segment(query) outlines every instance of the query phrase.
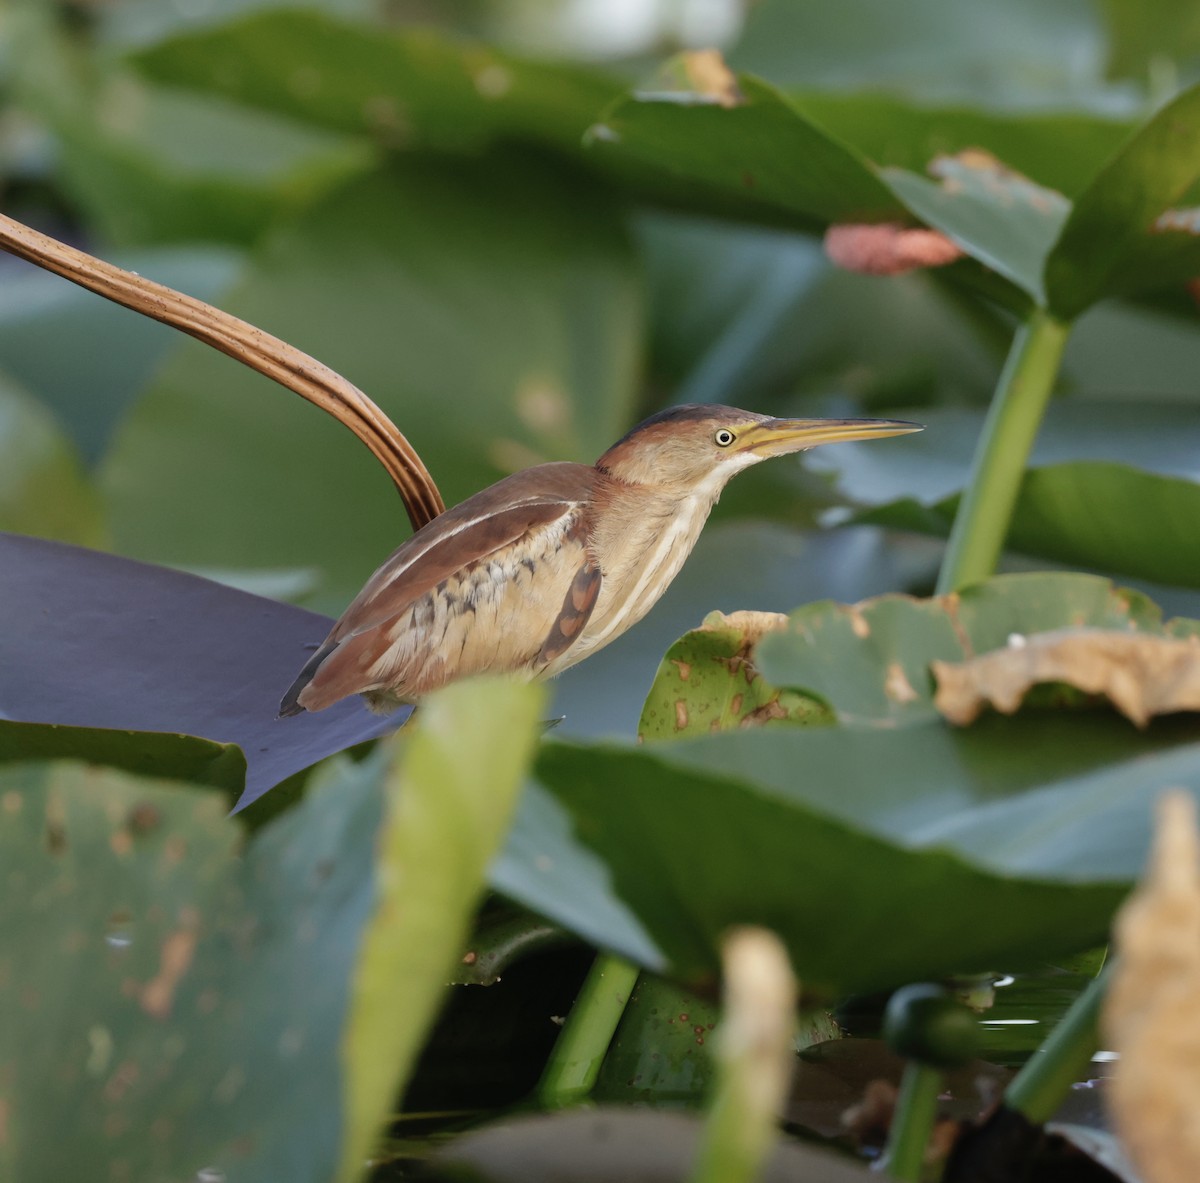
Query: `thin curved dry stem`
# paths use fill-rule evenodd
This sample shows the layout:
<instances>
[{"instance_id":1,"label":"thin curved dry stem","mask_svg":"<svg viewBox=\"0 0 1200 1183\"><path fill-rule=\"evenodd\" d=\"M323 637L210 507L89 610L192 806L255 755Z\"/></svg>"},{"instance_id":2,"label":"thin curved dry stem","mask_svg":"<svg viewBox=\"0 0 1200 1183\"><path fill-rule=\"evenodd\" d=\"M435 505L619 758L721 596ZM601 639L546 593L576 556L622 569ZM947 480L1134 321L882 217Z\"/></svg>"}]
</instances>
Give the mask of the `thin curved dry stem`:
<instances>
[{"instance_id":1,"label":"thin curved dry stem","mask_svg":"<svg viewBox=\"0 0 1200 1183\"><path fill-rule=\"evenodd\" d=\"M278 338L190 296L107 263L0 214L0 248L67 279L110 300L187 333L261 373L323 409L352 431L382 463L396 486L415 530L445 510L438 488L414 449L392 421L358 388L325 365Z\"/></svg>"}]
</instances>

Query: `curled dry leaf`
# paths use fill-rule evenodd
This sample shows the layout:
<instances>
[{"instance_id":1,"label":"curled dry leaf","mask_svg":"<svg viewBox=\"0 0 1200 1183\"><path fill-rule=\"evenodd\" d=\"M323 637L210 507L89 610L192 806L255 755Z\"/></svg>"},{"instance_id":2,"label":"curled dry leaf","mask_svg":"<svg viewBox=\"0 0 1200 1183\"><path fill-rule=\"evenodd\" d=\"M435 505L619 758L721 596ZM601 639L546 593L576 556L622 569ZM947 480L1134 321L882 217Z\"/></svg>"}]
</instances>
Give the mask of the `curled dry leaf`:
<instances>
[{"instance_id":1,"label":"curled dry leaf","mask_svg":"<svg viewBox=\"0 0 1200 1183\"><path fill-rule=\"evenodd\" d=\"M833 224L827 229L824 240L826 254L834 264L846 270L877 276L896 275L923 268L944 266L962 257L964 252L942 232L930 229L904 227L894 223L877 224Z\"/></svg>"},{"instance_id":2,"label":"curled dry leaf","mask_svg":"<svg viewBox=\"0 0 1200 1183\"><path fill-rule=\"evenodd\" d=\"M960 662L933 661L930 666L938 684L934 704L945 718L958 725L970 724L988 702L1003 714L1015 713L1027 691L1037 683L1062 682L1091 694L1102 694L1139 727L1144 727L1153 715L1200 709L1200 643L1194 638L1183 639L1101 629L1065 629L1011 639L1009 647Z\"/></svg>"},{"instance_id":3,"label":"curled dry leaf","mask_svg":"<svg viewBox=\"0 0 1200 1183\"><path fill-rule=\"evenodd\" d=\"M1200 1157L1200 839L1197 835L1195 805L1190 795L1176 789L1160 801L1154 848L1144 881L1119 912L1114 929L1118 958L1102 1017L1105 1038L1120 1057L1111 1084L1110 1097L1114 1124L1146 1183L1192 1183Z\"/></svg>"},{"instance_id":4,"label":"curled dry leaf","mask_svg":"<svg viewBox=\"0 0 1200 1183\"><path fill-rule=\"evenodd\" d=\"M700 627L704 631L715 631L731 629L740 633L748 646L752 646L769 632L781 630L787 627L788 617L784 614L772 612L751 610L739 610L729 613L714 610L706 616Z\"/></svg>"}]
</instances>

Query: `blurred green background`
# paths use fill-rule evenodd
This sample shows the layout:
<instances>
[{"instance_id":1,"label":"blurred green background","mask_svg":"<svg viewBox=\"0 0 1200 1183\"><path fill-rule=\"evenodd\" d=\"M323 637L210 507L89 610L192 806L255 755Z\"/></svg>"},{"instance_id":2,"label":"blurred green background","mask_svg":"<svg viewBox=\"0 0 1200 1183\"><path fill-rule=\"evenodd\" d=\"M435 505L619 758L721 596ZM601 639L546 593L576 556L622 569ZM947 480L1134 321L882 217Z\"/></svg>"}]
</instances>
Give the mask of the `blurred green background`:
<instances>
[{"instance_id":1,"label":"blurred green background","mask_svg":"<svg viewBox=\"0 0 1200 1183\"><path fill-rule=\"evenodd\" d=\"M653 177L603 120L629 88L661 89L660 62L678 49L719 44L731 65L777 85L809 120L878 164L922 172L937 154L983 147L1040 184L1074 196L1137 121L1200 73L1200 9L1174 0L851 0L838 6L807 0L455 0L322 0L9 0L0 10L0 210L245 318L329 363L369 393L406 432L452 503L512 470L543 459L591 460L643 414L673 401L721 401L771 413L902 414L931 424L921 442L841 448L747 474L730 490L682 577L647 623L558 684L556 707L573 733L632 732L661 653L710 609L788 609L810 600L929 588L940 551L935 506L958 491L1015 322L966 265L883 280L839 271L825 259L819 236L829 216L714 194L668 159ZM0 259L0 528L77 542L191 570L336 614L409 528L386 475L353 438L320 412L219 354L6 256ZM1122 464L1122 505L1162 493L1175 515L1200 510L1200 452L1180 430L1200 409L1200 336L1194 304L1178 284L1100 305L1079 320L1035 465ZM1063 548L1033 490L1016 532L1039 565L1081 564L1152 584L1167 610L1200 616L1198 567L1169 541L1153 556ZM826 531L820 523L866 513L885 525Z\"/></svg>"}]
</instances>

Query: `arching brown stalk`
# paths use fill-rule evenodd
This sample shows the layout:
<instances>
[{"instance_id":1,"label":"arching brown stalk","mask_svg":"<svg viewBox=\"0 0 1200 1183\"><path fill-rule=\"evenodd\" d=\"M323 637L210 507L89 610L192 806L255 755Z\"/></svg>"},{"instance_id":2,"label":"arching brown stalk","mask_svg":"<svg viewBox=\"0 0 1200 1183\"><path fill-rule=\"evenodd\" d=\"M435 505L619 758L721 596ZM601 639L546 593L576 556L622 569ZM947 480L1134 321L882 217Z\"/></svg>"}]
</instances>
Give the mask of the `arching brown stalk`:
<instances>
[{"instance_id":1,"label":"arching brown stalk","mask_svg":"<svg viewBox=\"0 0 1200 1183\"><path fill-rule=\"evenodd\" d=\"M352 431L386 468L398 490L415 531L446 508L435 482L407 439L376 404L348 380L300 350L242 320L166 286L123 270L0 214L0 248L132 310L169 325L217 349L284 386L323 409Z\"/></svg>"}]
</instances>

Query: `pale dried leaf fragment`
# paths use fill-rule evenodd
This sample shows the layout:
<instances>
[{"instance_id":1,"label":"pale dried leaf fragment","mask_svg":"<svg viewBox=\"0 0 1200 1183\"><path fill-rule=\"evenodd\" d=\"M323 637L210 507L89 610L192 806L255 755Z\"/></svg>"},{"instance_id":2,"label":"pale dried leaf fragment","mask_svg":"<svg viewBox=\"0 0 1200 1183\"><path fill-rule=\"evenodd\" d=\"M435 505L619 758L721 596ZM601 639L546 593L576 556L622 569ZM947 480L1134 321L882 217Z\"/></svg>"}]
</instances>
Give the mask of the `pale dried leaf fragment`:
<instances>
[{"instance_id":1,"label":"pale dried leaf fragment","mask_svg":"<svg viewBox=\"0 0 1200 1183\"><path fill-rule=\"evenodd\" d=\"M730 930L722 941L723 1014L717 1037L715 1088L690 1183L721 1183L758 1178L765 1159L777 1137L777 1122L785 1104L795 1063L792 1046L798 990L785 947L775 934L763 928L745 927Z\"/></svg>"},{"instance_id":2,"label":"pale dried leaf fragment","mask_svg":"<svg viewBox=\"0 0 1200 1183\"><path fill-rule=\"evenodd\" d=\"M1179 711L1200 710L1200 645L1194 637L1185 639L1111 630L1082 628L1059 630L1026 636L1021 643L960 662L932 661L931 667L937 683L934 705L947 720L958 725L970 724L988 703L1003 714L1015 713L1029 689L1039 683L1064 683L1090 694L1102 694L1139 727L1144 727L1152 716Z\"/></svg>"},{"instance_id":3,"label":"pale dried leaf fragment","mask_svg":"<svg viewBox=\"0 0 1200 1183\"><path fill-rule=\"evenodd\" d=\"M681 55L681 63L688 83L692 92L711 100L717 105L730 109L744 104L746 100L737 83L736 76L728 66L719 50L711 48L687 52Z\"/></svg>"},{"instance_id":4,"label":"pale dried leaf fragment","mask_svg":"<svg viewBox=\"0 0 1200 1183\"><path fill-rule=\"evenodd\" d=\"M784 614L772 612L748 610L738 610L728 614L718 611L713 611L707 614L699 628L704 631L717 631L732 630L741 633L748 645L756 644L765 634L786 629L788 624L788 617Z\"/></svg>"},{"instance_id":5,"label":"pale dried leaf fragment","mask_svg":"<svg viewBox=\"0 0 1200 1183\"><path fill-rule=\"evenodd\" d=\"M1154 846L1144 880L1118 913L1114 933L1118 958L1101 1018L1106 1041L1119 1055L1109 1093L1115 1127L1146 1183L1193 1183L1200 1158L1200 838L1197 834L1195 802L1185 791L1173 790L1160 800Z\"/></svg>"},{"instance_id":6,"label":"pale dried leaf fragment","mask_svg":"<svg viewBox=\"0 0 1200 1183\"><path fill-rule=\"evenodd\" d=\"M942 187L947 193L958 194L973 192L1005 207L1024 206L1043 214L1065 216L1071 204L1061 192L1038 184L1005 164L990 152L975 147L953 154L942 154L935 157L928 166L929 173L940 180Z\"/></svg>"},{"instance_id":7,"label":"pale dried leaf fragment","mask_svg":"<svg viewBox=\"0 0 1200 1183\"><path fill-rule=\"evenodd\" d=\"M884 686L885 694L894 702L905 704L916 700L919 696L917 692L912 686L902 665L898 662L891 662L887 668Z\"/></svg>"},{"instance_id":8,"label":"pale dried leaf fragment","mask_svg":"<svg viewBox=\"0 0 1200 1183\"><path fill-rule=\"evenodd\" d=\"M825 231L824 244L825 253L835 265L849 271L878 276L891 276L925 268L945 266L964 256L963 250L940 231L921 228L907 228L895 223L875 224L834 224Z\"/></svg>"},{"instance_id":9,"label":"pale dried leaf fragment","mask_svg":"<svg viewBox=\"0 0 1200 1183\"><path fill-rule=\"evenodd\" d=\"M1193 235L1200 235L1200 207L1188 207L1190 208L1169 209L1163 212L1156 220L1151 228L1151 232L1164 233L1175 232Z\"/></svg>"},{"instance_id":10,"label":"pale dried leaf fragment","mask_svg":"<svg viewBox=\"0 0 1200 1183\"><path fill-rule=\"evenodd\" d=\"M772 932L761 928L747 927L731 930L723 939L724 1013L719 1040L720 1060L743 1073L747 1099L756 1113L776 1115L782 1111L794 1067L792 1039L797 1001L797 986L784 945Z\"/></svg>"}]
</instances>

